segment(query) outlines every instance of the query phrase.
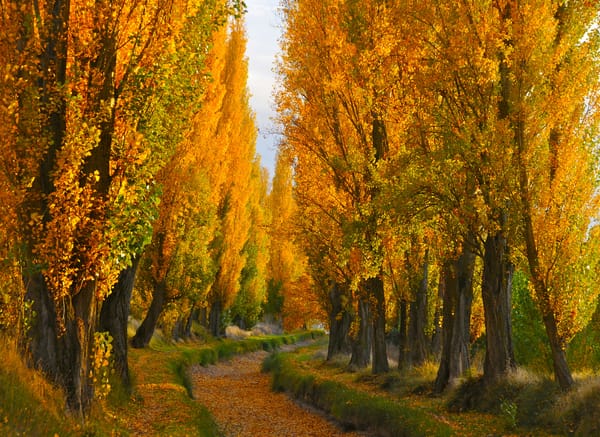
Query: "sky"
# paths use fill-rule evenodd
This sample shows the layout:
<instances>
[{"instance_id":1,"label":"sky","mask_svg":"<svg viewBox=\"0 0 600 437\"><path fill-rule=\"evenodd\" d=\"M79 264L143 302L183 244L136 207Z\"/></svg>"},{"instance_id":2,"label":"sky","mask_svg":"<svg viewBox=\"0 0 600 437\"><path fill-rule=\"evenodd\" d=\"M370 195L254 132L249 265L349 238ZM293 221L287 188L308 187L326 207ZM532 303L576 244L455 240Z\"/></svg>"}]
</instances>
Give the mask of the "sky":
<instances>
[{"instance_id":1,"label":"sky","mask_svg":"<svg viewBox=\"0 0 600 437\"><path fill-rule=\"evenodd\" d=\"M257 153L261 155L262 166L267 167L272 178L274 172L277 141L276 135L273 134L274 128L271 118L274 114L274 105L272 96L275 77L273 70L275 57L279 49L278 42L280 34L278 12L278 0L246 0L247 12L245 19L248 39L247 45L248 67L248 85L251 95L250 103L256 114L256 118L259 131L257 142Z\"/></svg>"}]
</instances>

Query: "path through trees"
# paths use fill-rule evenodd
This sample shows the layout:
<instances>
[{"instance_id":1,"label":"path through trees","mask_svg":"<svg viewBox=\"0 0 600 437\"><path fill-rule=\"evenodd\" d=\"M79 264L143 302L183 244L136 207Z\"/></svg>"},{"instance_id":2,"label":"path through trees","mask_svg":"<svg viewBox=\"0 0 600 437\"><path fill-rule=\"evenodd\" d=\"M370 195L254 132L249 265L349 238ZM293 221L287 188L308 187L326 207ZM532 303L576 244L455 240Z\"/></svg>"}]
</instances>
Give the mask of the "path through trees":
<instances>
[{"instance_id":1,"label":"path through trees","mask_svg":"<svg viewBox=\"0 0 600 437\"><path fill-rule=\"evenodd\" d=\"M361 436L366 434L354 432L345 432L317 412L304 408L284 394L271 391L271 375L261 372L261 363L268 353L261 351L234 357L229 361L206 367L196 366L191 370L195 399L207 407L226 436L252 437L257 435L266 436L316 436Z\"/></svg>"}]
</instances>

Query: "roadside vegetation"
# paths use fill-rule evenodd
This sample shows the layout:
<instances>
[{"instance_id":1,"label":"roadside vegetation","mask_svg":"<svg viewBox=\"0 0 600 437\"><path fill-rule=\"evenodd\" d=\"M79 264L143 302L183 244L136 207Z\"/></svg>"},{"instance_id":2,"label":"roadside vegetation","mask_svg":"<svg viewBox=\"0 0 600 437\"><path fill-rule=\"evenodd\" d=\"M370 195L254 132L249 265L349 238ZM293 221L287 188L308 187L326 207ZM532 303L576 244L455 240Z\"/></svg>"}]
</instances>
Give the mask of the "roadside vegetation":
<instances>
[{"instance_id":1,"label":"roadside vegetation","mask_svg":"<svg viewBox=\"0 0 600 437\"><path fill-rule=\"evenodd\" d=\"M253 337L246 333L261 321L275 325L278 333L320 325L329 332L326 354L318 359L273 357L276 385L320 406L348 426L389 432L445 435L450 432L515 433L599 433L597 375L600 369L600 62L600 3L587 0L505 0L487 1L279 0L282 33L274 102L280 144L272 180L255 149L258 131L250 101L244 15L253 2L240 0L143 0L62 0L34 1L1 0L0 9L0 333L2 342L0 425L8 434L57 433L211 434L217 431L209 414L193 401L188 368L256 349L272 350L301 336ZM220 340L234 324L244 341Z\"/></svg>"},{"instance_id":2,"label":"roadside vegetation","mask_svg":"<svg viewBox=\"0 0 600 437\"><path fill-rule=\"evenodd\" d=\"M347 357L340 356L334 360L326 360L323 351L323 341L319 343L290 352L273 354L264 361L263 370L273 374L273 389L283 391L328 413L349 429L367 430L370 435L387 436L430 436L533 435L540 436L563 435L596 435L600 429L598 416L594 413L600 406L600 378L587 374L576 374L576 388L569 393L562 392L549 376L542 377L520 368L508 377L482 389L482 376L467 376L458 385L441 396L432 394L438 366L431 362L403 371L395 370L385 375L372 375L369 369L353 372L348 371Z\"/></svg>"},{"instance_id":3,"label":"roadside vegetation","mask_svg":"<svg viewBox=\"0 0 600 437\"><path fill-rule=\"evenodd\" d=\"M123 387L115 377L111 377L112 386L108 395L95 403L88 420L84 423L66 410L64 393L52 385L37 371L29 369L13 343L0 341L0 352L4 362L0 368L0 434L9 436L18 435L37 435L43 430L44 435L74 436L87 435L107 436L112 435L193 435L210 437L219 435L219 430L209 412L192 398L192 389L188 371L190 366L198 364L204 366L228 359L235 355L261 350L274 351L282 346L316 338L323 335L323 331L307 331L290 334L253 337L238 341L225 339L199 339L183 343L172 343L157 335L152 339L148 348L132 350L129 357L132 383L130 388Z\"/></svg>"}]
</instances>

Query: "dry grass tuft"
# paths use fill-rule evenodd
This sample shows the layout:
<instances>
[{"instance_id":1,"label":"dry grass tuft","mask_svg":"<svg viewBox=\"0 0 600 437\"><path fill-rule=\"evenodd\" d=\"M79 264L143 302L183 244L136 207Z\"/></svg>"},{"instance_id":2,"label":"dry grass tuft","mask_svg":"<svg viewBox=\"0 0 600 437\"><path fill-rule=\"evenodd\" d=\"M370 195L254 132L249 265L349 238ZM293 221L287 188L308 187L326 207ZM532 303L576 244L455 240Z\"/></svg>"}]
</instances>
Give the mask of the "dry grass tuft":
<instances>
[{"instance_id":1,"label":"dry grass tuft","mask_svg":"<svg viewBox=\"0 0 600 437\"><path fill-rule=\"evenodd\" d=\"M63 394L58 388L52 386L39 372L28 368L18 350L14 340L4 337L0 337L0 356L2 356L2 364L0 368L0 431L8 433L35 433L45 429L52 435L52 431L61 434L72 432L71 424L65 421L64 409L65 401Z\"/></svg>"}]
</instances>

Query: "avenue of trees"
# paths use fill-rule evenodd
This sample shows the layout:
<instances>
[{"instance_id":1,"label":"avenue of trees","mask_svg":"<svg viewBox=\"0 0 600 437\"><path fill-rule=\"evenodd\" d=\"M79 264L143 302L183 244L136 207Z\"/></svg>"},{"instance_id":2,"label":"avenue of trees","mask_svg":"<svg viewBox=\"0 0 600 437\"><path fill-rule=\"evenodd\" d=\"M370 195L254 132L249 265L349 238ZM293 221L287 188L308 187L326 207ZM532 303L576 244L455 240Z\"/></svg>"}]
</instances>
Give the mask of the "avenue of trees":
<instances>
[{"instance_id":1,"label":"avenue of trees","mask_svg":"<svg viewBox=\"0 0 600 437\"><path fill-rule=\"evenodd\" d=\"M267 291L269 219L268 177L255 154L256 129L247 89L246 39L243 22L244 4L239 1L211 0L77 1L51 0L42 2L0 2L0 191L3 219L0 226L1 260L0 325L5 334L17 340L28 362L64 389L70 411L85 416L94 398L97 352L112 342L112 365L124 384L128 384L127 348L146 346L158 325L176 337L190 336L192 321L203 320L213 335L221 335L227 317L253 325L260 316ZM142 321L132 339L126 337L130 312Z\"/></svg>"},{"instance_id":2,"label":"avenue of trees","mask_svg":"<svg viewBox=\"0 0 600 437\"><path fill-rule=\"evenodd\" d=\"M439 356L440 364L434 390L441 391L470 367L470 345L475 328L471 323L475 294L481 301L478 334L485 333L484 381L491 382L516 368L511 318L513 277L524 275L546 332L556 381L566 390L574 384L565 353L570 340L588 324L595 310L598 293L598 162L597 155L599 71L599 7L595 2L522 0L389 2L384 0L287 0L281 5L284 24L277 105L283 136L280 159L292 167L299 239L330 319L330 355L351 350L350 364L362 368L371 363L374 374L388 371L385 335L392 326L398 333L400 367L419 364L430 356Z\"/></svg>"},{"instance_id":3,"label":"avenue of trees","mask_svg":"<svg viewBox=\"0 0 600 437\"><path fill-rule=\"evenodd\" d=\"M505 376L520 363L513 324L534 323L526 335L546 347L557 382L565 391L573 385L567 350L573 339L600 323L596 307L599 292L598 178L599 6L592 1L495 0L491 1L281 0L283 31L276 102L282 138L272 181L255 153L257 131L249 100L243 1L235 0L53 0L0 2L0 334L16 342L27 361L64 390L70 412L86 417L94 400L99 371L94 357L111 342L111 365L123 385L129 386L128 347L147 347L157 327L174 340L192 336L192 327L220 337L229 323L248 329L261 320L279 323L286 331L322 322L329 332L328 359L348 353L350 368L389 372L389 344L397 344L400 370L434 359L440 364L434 389L441 392L471 368L474 344L483 345L483 379L487 384ZM140 323L130 339L131 316Z\"/></svg>"}]
</instances>

